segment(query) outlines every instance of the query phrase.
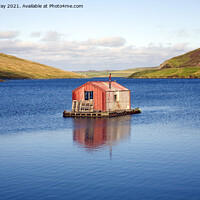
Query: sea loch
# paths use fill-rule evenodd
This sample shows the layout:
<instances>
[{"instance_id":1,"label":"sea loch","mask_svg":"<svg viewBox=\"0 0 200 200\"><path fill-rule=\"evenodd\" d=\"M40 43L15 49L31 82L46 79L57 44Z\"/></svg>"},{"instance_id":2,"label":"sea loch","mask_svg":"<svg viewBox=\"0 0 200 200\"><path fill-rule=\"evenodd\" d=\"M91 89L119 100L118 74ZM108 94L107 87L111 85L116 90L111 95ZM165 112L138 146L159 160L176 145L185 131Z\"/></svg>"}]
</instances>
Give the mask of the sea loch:
<instances>
[{"instance_id":1,"label":"sea loch","mask_svg":"<svg viewBox=\"0 0 200 200\"><path fill-rule=\"evenodd\" d=\"M123 116L106 119L83 119L63 118L62 113L64 109L71 110L71 94L72 90L92 79L82 79L40 80L13 80L0 82L0 187L0 199L60 199L92 199L107 199L116 200L121 199L184 200L198 200L200 195L200 173L199 169L200 163L200 120L199 116L200 104L200 79L124 79L116 78L117 82L131 90L131 101L132 107L140 107L142 113L138 115ZM103 78L91 80L108 80Z\"/></svg>"}]
</instances>

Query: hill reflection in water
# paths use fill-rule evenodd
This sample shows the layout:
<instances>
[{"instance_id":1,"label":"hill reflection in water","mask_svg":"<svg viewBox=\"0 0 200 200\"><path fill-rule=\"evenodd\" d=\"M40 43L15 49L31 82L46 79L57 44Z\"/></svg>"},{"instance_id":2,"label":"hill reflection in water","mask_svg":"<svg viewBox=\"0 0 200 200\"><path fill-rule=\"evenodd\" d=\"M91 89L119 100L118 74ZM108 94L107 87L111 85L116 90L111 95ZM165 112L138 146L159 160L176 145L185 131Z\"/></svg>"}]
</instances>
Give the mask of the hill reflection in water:
<instances>
[{"instance_id":1,"label":"hill reflection in water","mask_svg":"<svg viewBox=\"0 0 200 200\"><path fill-rule=\"evenodd\" d=\"M130 137L130 121L131 117L132 116L129 115L125 116L110 118L74 118L73 121L73 139L80 148L84 148L88 151L93 151L110 145L110 147L125 139L129 139Z\"/></svg>"}]
</instances>

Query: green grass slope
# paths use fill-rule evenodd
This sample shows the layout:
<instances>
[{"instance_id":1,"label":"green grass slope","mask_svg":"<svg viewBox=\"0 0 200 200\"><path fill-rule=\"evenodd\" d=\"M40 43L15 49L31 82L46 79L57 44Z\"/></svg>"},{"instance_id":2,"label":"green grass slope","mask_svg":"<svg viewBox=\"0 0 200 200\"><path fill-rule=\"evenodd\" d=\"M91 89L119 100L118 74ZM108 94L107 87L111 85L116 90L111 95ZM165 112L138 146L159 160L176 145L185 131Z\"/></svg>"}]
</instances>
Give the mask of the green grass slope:
<instances>
[{"instance_id":1,"label":"green grass slope","mask_svg":"<svg viewBox=\"0 0 200 200\"><path fill-rule=\"evenodd\" d=\"M187 53L170 59L161 64L157 69L153 69L145 70L131 74L128 78L200 78L200 48L193 51L191 51Z\"/></svg>"},{"instance_id":2,"label":"green grass slope","mask_svg":"<svg viewBox=\"0 0 200 200\"><path fill-rule=\"evenodd\" d=\"M75 78L83 78L84 76L73 72L69 72L45 65L30 61L19 58L1 53L0 54L0 79L46 79Z\"/></svg>"},{"instance_id":3,"label":"green grass slope","mask_svg":"<svg viewBox=\"0 0 200 200\"><path fill-rule=\"evenodd\" d=\"M159 69L149 70L145 70L138 72L134 73L130 76L127 78L200 78L200 67L185 67L183 68L169 68Z\"/></svg>"},{"instance_id":4,"label":"green grass slope","mask_svg":"<svg viewBox=\"0 0 200 200\"><path fill-rule=\"evenodd\" d=\"M200 67L200 48L198 49L197 49L193 51L191 51L187 53L170 59L166 61L159 66L160 69L167 68L175 68L192 67Z\"/></svg>"}]
</instances>

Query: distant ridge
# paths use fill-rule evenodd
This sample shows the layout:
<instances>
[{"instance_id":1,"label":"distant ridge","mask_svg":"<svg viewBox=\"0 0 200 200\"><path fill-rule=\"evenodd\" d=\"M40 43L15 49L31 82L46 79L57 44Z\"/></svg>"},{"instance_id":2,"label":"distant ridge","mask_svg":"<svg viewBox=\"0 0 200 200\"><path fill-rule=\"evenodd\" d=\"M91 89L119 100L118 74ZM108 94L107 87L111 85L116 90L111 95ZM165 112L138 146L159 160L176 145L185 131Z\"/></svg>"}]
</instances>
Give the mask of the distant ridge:
<instances>
[{"instance_id":1,"label":"distant ridge","mask_svg":"<svg viewBox=\"0 0 200 200\"><path fill-rule=\"evenodd\" d=\"M38 63L23 59L13 56L2 53L0 53L0 79L51 79L72 78L82 78L86 76L82 75L72 72L66 71L52 67Z\"/></svg>"},{"instance_id":2,"label":"distant ridge","mask_svg":"<svg viewBox=\"0 0 200 200\"><path fill-rule=\"evenodd\" d=\"M149 69L134 73L131 75L127 77L130 78L200 78L200 48L197 49L182 55L174 57L164 62L156 69Z\"/></svg>"},{"instance_id":3,"label":"distant ridge","mask_svg":"<svg viewBox=\"0 0 200 200\"><path fill-rule=\"evenodd\" d=\"M101 71L96 70L80 71L76 71L77 73L82 74L90 78L95 77L108 77L111 72L113 78L114 77L126 77L136 72L145 70L146 69L156 69L156 67L145 67L141 68L133 68L121 70L99 70Z\"/></svg>"}]
</instances>

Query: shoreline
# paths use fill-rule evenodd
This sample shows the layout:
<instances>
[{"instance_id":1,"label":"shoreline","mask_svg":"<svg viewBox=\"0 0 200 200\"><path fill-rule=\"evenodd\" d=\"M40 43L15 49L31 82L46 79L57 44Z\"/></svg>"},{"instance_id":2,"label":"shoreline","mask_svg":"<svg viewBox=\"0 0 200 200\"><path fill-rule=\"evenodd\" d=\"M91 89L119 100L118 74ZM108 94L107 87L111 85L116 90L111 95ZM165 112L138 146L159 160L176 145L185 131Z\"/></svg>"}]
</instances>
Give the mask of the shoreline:
<instances>
[{"instance_id":1,"label":"shoreline","mask_svg":"<svg viewBox=\"0 0 200 200\"><path fill-rule=\"evenodd\" d=\"M132 79L200 79L200 77L135 77L131 78L127 77L113 77L116 78ZM107 76L103 77L98 77L94 76L96 77L79 78L50 78L46 79L45 77L45 79L35 78L34 79L26 78L22 79L24 78L21 79L19 78L5 79L0 79L0 82L3 82L7 80L48 80L63 79L85 79L100 78L107 78Z\"/></svg>"}]
</instances>

